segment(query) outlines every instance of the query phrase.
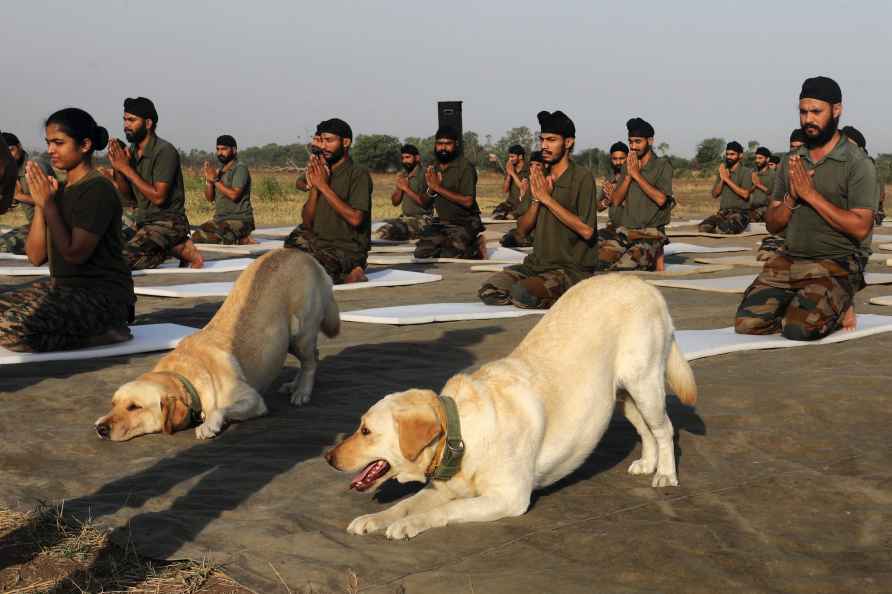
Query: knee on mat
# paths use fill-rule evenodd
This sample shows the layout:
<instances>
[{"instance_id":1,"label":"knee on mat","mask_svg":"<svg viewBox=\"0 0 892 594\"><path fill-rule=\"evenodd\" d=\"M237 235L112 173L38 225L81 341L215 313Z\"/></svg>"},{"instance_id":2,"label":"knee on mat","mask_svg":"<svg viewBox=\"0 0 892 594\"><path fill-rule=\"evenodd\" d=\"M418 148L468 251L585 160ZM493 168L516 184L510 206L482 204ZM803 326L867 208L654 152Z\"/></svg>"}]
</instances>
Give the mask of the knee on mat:
<instances>
[{"instance_id":1,"label":"knee on mat","mask_svg":"<svg viewBox=\"0 0 892 594\"><path fill-rule=\"evenodd\" d=\"M735 318L735 333L745 335L762 335L769 334L774 332L776 323L772 320L767 320L756 317L737 315Z\"/></svg>"},{"instance_id":2,"label":"knee on mat","mask_svg":"<svg viewBox=\"0 0 892 594\"><path fill-rule=\"evenodd\" d=\"M527 279L518 282L511 286L510 293L510 300L513 305L520 308L535 309L544 308L545 302L545 297L539 294L541 292L536 284Z\"/></svg>"},{"instance_id":3,"label":"knee on mat","mask_svg":"<svg viewBox=\"0 0 892 594\"><path fill-rule=\"evenodd\" d=\"M782 326L781 333L786 339L797 341L812 341L821 339L830 334L829 325L825 327L818 327L806 324L795 322L784 322Z\"/></svg>"}]
</instances>

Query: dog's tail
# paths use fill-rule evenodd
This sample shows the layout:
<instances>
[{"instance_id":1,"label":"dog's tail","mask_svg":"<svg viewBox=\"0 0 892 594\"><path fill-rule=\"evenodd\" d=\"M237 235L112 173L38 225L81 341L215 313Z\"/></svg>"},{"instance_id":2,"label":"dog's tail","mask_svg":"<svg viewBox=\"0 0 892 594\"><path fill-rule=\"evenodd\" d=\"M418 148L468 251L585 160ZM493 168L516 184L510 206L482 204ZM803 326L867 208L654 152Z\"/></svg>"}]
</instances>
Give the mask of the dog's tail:
<instances>
[{"instance_id":1,"label":"dog's tail","mask_svg":"<svg viewBox=\"0 0 892 594\"><path fill-rule=\"evenodd\" d=\"M673 335L671 348L667 362L667 366L666 370L668 383L670 387L682 403L692 406L697 402L698 391L695 378L692 370Z\"/></svg>"},{"instance_id":2,"label":"dog's tail","mask_svg":"<svg viewBox=\"0 0 892 594\"><path fill-rule=\"evenodd\" d=\"M330 338L338 335L340 330L340 321L339 308L333 294L333 291L329 280L329 286L325 300L324 313L321 325L321 329L324 334Z\"/></svg>"}]
</instances>

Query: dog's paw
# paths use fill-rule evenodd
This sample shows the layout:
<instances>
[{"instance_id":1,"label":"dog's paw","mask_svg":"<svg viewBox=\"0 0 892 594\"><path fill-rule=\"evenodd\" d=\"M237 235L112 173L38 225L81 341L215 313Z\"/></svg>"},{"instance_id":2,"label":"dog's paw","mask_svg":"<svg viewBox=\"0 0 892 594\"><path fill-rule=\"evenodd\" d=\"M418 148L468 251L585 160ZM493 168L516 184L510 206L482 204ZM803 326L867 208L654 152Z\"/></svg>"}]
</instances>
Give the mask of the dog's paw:
<instances>
[{"instance_id":1,"label":"dog's paw","mask_svg":"<svg viewBox=\"0 0 892 594\"><path fill-rule=\"evenodd\" d=\"M652 487L657 488L665 487L678 486L678 480L676 475L674 474L669 475L665 474L658 474L660 473L654 475L652 483Z\"/></svg>"},{"instance_id":2,"label":"dog's paw","mask_svg":"<svg viewBox=\"0 0 892 594\"><path fill-rule=\"evenodd\" d=\"M204 440L211 439L217 436L220 432L220 428L214 428L207 422L200 424L197 428L196 426L195 432L197 439Z\"/></svg>"},{"instance_id":3,"label":"dog's paw","mask_svg":"<svg viewBox=\"0 0 892 594\"><path fill-rule=\"evenodd\" d=\"M378 531L387 526L390 522L380 513L375 514L369 514L357 517L347 526L347 532L356 535L363 535Z\"/></svg>"},{"instance_id":4,"label":"dog's paw","mask_svg":"<svg viewBox=\"0 0 892 594\"><path fill-rule=\"evenodd\" d=\"M387 527L385 534L388 539L410 539L427 530L433 527L425 515L416 515L403 518L394 522Z\"/></svg>"},{"instance_id":5,"label":"dog's paw","mask_svg":"<svg viewBox=\"0 0 892 594\"><path fill-rule=\"evenodd\" d=\"M295 406L302 406L310 402L311 392L299 390L292 393L291 398L291 404Z\"/></svg>"},{"instance_id":6,"label":"dog's paw","mask_svg":"<svg viewBox=\"0 0 892 594\"><path fill-rule=\"evenodd\" d=\"M643 458L637 460L630 465L628 469L628 473L633 475L652 474L656 469L656 460L647 460Z\"/></svg>"}]
</instances>

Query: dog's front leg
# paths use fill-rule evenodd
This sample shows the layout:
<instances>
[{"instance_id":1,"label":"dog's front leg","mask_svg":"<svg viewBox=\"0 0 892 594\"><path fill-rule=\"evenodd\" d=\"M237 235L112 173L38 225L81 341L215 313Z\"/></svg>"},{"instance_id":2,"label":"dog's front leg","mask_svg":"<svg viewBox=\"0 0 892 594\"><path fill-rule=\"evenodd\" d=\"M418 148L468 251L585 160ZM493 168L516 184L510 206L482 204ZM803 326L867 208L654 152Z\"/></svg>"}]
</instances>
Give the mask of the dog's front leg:
<instances>
[{"instance_id":1,"label":"dog's front leg","mask_svg":"<svg viewBox=\"0 0 892 594\"><path fill-rule=\"evenodd\" d=\"M296 374L292 381L285 384L281 387L280 392L290 394L291 403L297 407L309 403L313 389L318 362L317 335L308 329L306 336L298 336L292 337L289 351L299 359L300 369Z\"/></svg>"},{"instance_id":2,"label":"dog's front leg","mask_svg":"<svg viewBox=\"0 0 892 594\"><path fill-rule=\"evenodd\" d=\"M498 492L466 499L456 499L424 512L409 515L390 524L386 531L387 538L394 539L411 538L431 528L458 523L492 521L502 518L523 515L529 506L530 490L524 493L516 492Z\"/></svg>"},{"instance_id":3,"label":"dog's front leg","mask_svg":"<svg viewBox=\"0 0 892 594\"><path fill-rule=\"evenodd\" d=\"M250 386L242 384L238 390L233 393L232 397L233 403L228 406L212 410L206 414L204 422L196 428L196 438L201 439L210 439L219 434L228 422L246 420L267 414L267 408L261 396Z\"/></svg>"},{"instance_id":4,"label":"dog's front leg","mask_svg":"<svg viewBox=\"0 0 892 594\"><path fill-rule=\"evenodd\" d=\"M347 528L348 533L359 535L366 534L380 530L389 526L394 522L411 514L423 512L442 505L450 500L452 496L449 492L428 486L414 495L401 501L389 508L381 512L361 516L354 519Z\"/></svg>"}]
</instances>

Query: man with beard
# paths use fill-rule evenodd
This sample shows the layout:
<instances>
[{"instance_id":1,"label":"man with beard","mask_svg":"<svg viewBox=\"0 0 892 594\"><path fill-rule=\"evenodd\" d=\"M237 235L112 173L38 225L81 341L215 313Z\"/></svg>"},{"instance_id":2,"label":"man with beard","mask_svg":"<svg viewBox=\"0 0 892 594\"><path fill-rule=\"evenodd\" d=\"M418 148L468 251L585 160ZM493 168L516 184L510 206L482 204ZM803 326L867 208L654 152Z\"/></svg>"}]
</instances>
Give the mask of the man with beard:
<instances>
[{"instance_id":1,"label":"man with beard","mask_svg":"<svg viewBox=\"0 0 892 594\"><path fill-rule=\"evenodd\" d=\"M316 127L321 153L310 157L306 177L311 190L302 210L302 224L292 231L284 243L285 247L302 250L312 255L324 268L335 284L361 282L367 280L364 273L371 241L371 211L372 181L367 170L355 165L348 153L353 139L352 128L342 119L333 118L322 122Z\"/></svg>"},{"instance_id":2,"label":"man with beard","mask_svg":"<svg viewBox=\"0 0 892 594\"><path fill-rule=\"evenodd\" d=\"M866 154L876 170L876 162L868 153L866 147L866 139L860 131L852 126L845 126L839 130L850 140L856 143ZM877 172L876 171L877 181L878 207L875 216L875 226L881 225L885 217L884 209L885 189L885 185Z\"/></svg>"},{"instance_id":3,"label":"man with beard","mask_svg":"<svg viewBox=\"0 0 892 594\"><path fill-rule=\"evenodd\" d=\"M765 261L773 257L784 245L784 231L777 233L771 233L761 241L757 254L757 261ZM791 133L789 139L789 155L805 144L805 135L801 128L796 128ZM778 166L774 169L774 179L777 179ZM778 157L778 165L780 160Z\"/></svg>"},{"instance_id":4,"label":"man with beard","mask_svg":"<svg viewBox=\"0 0 892 594\"><path fill-rule=\"evenodd\" d=\"M598 212L608 210L608 226L604 229L599 229L599 240L603 237L613 237L616 228L621 227L621 213L625 204L614 206L609 197L622 179L622 169L629 152L629 148L623 141L618 141L610 147L608 155L610 163L610 173L606 178L599 189L598 202Z\"/></svg>"},{"instance_id":5,"label":"man with beard","mask_svg":"<svg viewBox=\"0 0 892 594\"><path fill-rule=\"evenodd\" d=\"M202 268L205 260L189 238L189 224L185 210L185 191L179 153L172 144L157 136L158 114L152 101L143 97L125 99L124 104L124 132L130 147L125 149L117 139L110 140L108 147L108 159L114 171L113 181L124 200L136 199L135 221L136 231L125 245L124 252L131 270L156 268L171 256L177 257L183 266Z\"/></svg>"},{"instance_id":6,"label":"man with beard","mask_svg":"<svg viewBox=\"0 0 892 594\"><path fill-rule=\"evenodd\" d=\"M445 258L481 259L485 257L485 242L481 234L484 228L480 219L480 210L476 199L477 171L459 152L459 133L451 126L445 125L440 127L435 135L435 157L438 165L428 167L425 174L426 194L432 198L437 217L431 224L423 229L414 253L416 258Z\"/></svg>"},{"instance_id":7,"label":"man with beard","mask_svg":"<svg viewBox=\"0 0 892 594\"><path fill-rule=\"evenodd\" d=\"M533 247L534 243L534 233L531 232L523 236L520 235L517 228L515 227L504 234L500 240L500 244L505 247L512 248L524 248ZM543 160L541 151L532 151L530 155L529 164L529 173L536 171L543 173L545 172L545 164ZM521 208L524 204L524 202L530 194L529 183L529 177L522 179L522 187L519 197Z\"/></svg>"},{"instance_id":8,"label":"man with beard","mask_svg":"<svg viewBox=\"0 0 892 594\"><path fill-rule=\"evenodd\" d=\"M766 262L761 273L747 290L736 313L735 330L742 334L771 334L780 331L786 338L794 340L818 340L841 328L855 328L854 294L864 287L863 273L870 251L870 241L877 201L876 171L864 152L836 128L843 110L841 89L834 80L815 76L804 81L799 98L800 123L806 138L806 145L783 157L766 219L768 230L774 233L786 229L784 249Z\"/></svg>"},{"instance_id":9,"label":"man with beard","mask_svg":"<svg viewBox=\"0 0 892 594\"><path fill-rule=\"evenodd\" d=\"M206 160L203 167L205 179L205 198L215 206L215 214L213 219L204 223L192 235L193 241L197 243L223 244L230 245L254 243L249 236L255 227L251 197L251 177L247 166L238 161L236 140L230 135L226 134L218 137L216 143L216 157L223 166L216 170Z\"/></svg>"},{"instance_id":10,"label":"man with beard","mask_svg":"<svg viewBox=\"0 0 892 594\"><path fill-rule=\"evenodd\" d=\"M0 252L7 252L21 255L25 253L25 244L34 214L34 206L30 198L30 191L28 185L26 173L26 165L29 161L27 152L23 148L17 136L11 133L3 132L2 136L15 163L17 176L13 197L16 202L22 206L26 219L26 224L11 230L0 235ZM54 177L55 175L50 165L42 160L35 160L35 162L48 177Z\"/></svg>"},{"instance_id":11,"label":"man with beard","mask_svg":"<svg viewBox=\"0 0 892 594\"><path fill-rule=\"evenodd\" d=\"M524 179L528 183L529 173L526 166L525 151L522 146L515 144L508 148L508 157L505 167L505 175L502 192L507 194L507 199L495 207L492 214L492 219L503 220L512 220L517 218L517 209L519 208L524 190Z\"/></svg>"},{"instance_id":12,"label":"man with beard","mask_svg":"<svg viewBox=\"0 0 892 594\"><path fill-rule=\"evenodd\" d=\"M400 206L402 211L398 219L387 220L383 226L376 232L379 238L394 241L405 241L418 239L422 229L432 222L432 205L433 201L426 193L425 171L422 165L419 150L414 145L406 144L401 147L401 164L405 172L397 175L396 187L391 196L392 206Z\"/></svg>"},{"instance_id":13,"label":"man with beard","mask_svg":"<svg viewBox=\"0 0 892 594\"><path fill-rule=\"evenodd\" d=\"M321 146L321 140L319 134L314 133L314 134L309 144L306 149L308 152L310 157L320 155L322 151ZM302 192L307 192L311 190L311 188L307 180L306 170L303 173L299 175L295 182L295 188Z\"/></svg>"},{"instance_id":14,"label":"man with beard","mask_svg":"<svg viewBox=\"0 0 892 594\"><path fill-rule=\"evenodd\" d=\"M510 266L489 278L478 292L480 299L488 305L513 305L524 308L544 309L552 306L570 287L593 274L597 268L597 212L596 191L593 172L572 161L570 157L575 143L575 125L562 111L538 113L542 156L549 168L548 176L537 170L531 171L530 184L531 195L521 206L522 212L517 224L522 236L535 229L534 249L521 265Z\"/></svg>"},{"instance_id":15,"label":"man with beard","mask_svg":"<svg viewBox=\"0 0 892 594\"><path fill-rule=\"evenodd\" d=\"M775 175L775 171L769 167L769 163L772 156L770 151L765 147L760 147L756 150L754 158L756 169L752 174L752 182L753 188L750 198L750 209L749 216L751 222L763 222L765 213L767 211L769 199L773 191Z\"/></svg>"},{"instance_id":16,"label":"man with beard","mask_svg":"<svg viewBox=\"0 0 892 594\"><path fill-rule=\"evenodd\" d=\"M598 255L600 269L609 271L632 270L664 270L663 247L668 241L664 228L670 221L672 202L672 188L673 170L669 159L658 157L653 153L654 129L647 121L636 117L627 121L629 152L620 174L620 180L609 194L611 206L622 209L621 224L617 227L613 237L603 237L599 244Z\"/></svg>"},{"instance_id":17,"label":"man with beard","mask_svg":"<svg viewBox=\"0 0 892 594\"><path fill-rule=\"evenodd\" d=\"M719 199L719 211L702 221L698 227L700 232L732 235L742 233L749 224L749 198L752 191L752 171L741 162L743 154L743 147L738 141L731 141L726 147L724 164L720 165L717 179L712 190L712 197Z\"/></svg>"}]
</instances>

